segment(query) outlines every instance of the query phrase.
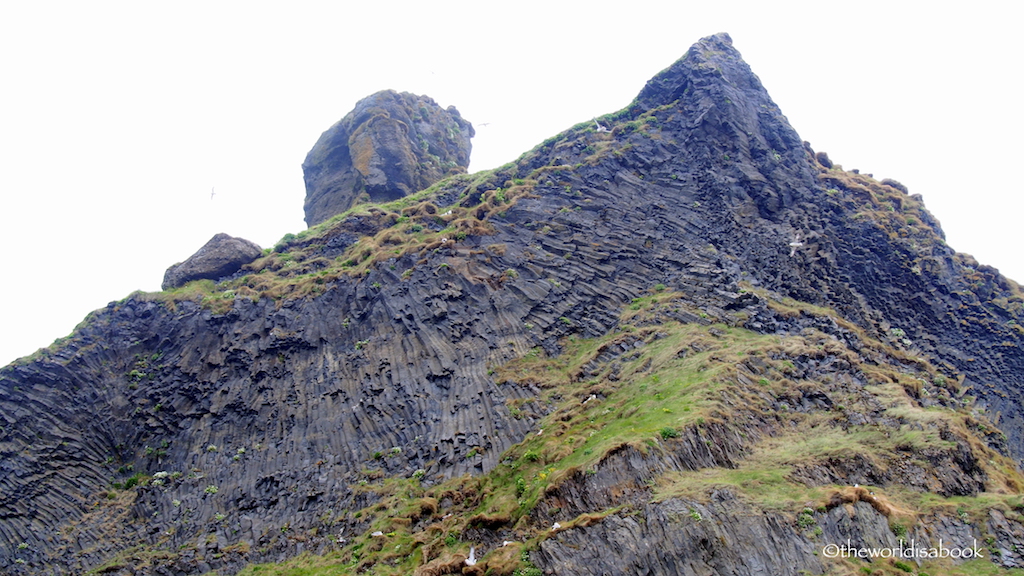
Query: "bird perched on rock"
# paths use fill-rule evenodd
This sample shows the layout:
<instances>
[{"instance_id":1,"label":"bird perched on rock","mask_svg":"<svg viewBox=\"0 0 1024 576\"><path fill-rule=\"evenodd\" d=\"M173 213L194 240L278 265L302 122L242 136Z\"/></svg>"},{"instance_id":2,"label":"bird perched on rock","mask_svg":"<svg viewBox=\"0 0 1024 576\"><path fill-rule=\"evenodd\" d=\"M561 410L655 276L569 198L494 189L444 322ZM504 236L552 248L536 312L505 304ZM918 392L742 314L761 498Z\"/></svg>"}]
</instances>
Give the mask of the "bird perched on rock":
<instances>
[{"instance_id":1,"label":"bird perched on rock","mask_svg":"<svg viewBox=\"0 0 1024 576\"><path fill-rule=\"evenodd\" d=\"M471 547L470 553L469 557L465 561L466 566L474 566L477 562L475 555L475 547Z\"/></svg>"},{"instance_id":2,"label":"bird perched on rock","mask_svg":"<svg viewBox=\"0 0 1024 576\"><path fill-rule=\"evenodd\" d=\"M793 241L788 244L791 248L790 257L795 256L796 249L803 246L805 244L800 241L800 234L798 233L795 237Z\"/></svg>"}]
</instances>

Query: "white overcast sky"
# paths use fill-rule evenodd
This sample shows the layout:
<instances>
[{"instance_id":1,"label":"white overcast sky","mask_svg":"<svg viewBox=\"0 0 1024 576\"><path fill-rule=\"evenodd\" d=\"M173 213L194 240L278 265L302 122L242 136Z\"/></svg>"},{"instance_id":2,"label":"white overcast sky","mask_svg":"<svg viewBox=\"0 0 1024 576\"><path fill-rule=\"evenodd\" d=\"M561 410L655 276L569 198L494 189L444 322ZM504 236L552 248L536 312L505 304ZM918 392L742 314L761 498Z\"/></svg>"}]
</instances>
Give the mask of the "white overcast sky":
<instances>
[{"instance_id":1,"label":"white overcast sky","mask_svg":"<svg viewBox=\"0 0 1024 576\"><path fill-rule=\"evenodd\" d=\"M0 227L2 241L0 365L65 336L90 311L137 290L158 291L165 268L188 257L216 232L242 236L268 248L286 233L304 230L301 162L316 139L362 97L387 88L429 95L443 106L455 105L477 128L470 171L499 166L570 125L626 106L651 76L673 63L700 37L726 31L801 136L843 166L899 180L924 197L927 206L942 223L950 245L1024 282L1024 261L1019 254L1024 120L1021 103L1021 12L1016 2L712 1L545 2L241 2L180 0L173 2L3 2L0 11Z\"/></svg>"}]
</instances>

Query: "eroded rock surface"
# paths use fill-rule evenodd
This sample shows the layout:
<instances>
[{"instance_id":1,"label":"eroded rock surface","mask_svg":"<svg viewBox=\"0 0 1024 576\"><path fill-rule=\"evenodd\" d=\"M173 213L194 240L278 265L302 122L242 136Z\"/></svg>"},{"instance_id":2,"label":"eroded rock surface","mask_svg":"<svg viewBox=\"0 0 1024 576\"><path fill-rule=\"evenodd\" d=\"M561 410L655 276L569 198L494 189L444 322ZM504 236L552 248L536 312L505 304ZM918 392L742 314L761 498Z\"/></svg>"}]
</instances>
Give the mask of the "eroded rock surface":
<instances>
[{"instance_id":1,"label":"eroded rock surface","mask_svg":"<svg viewBox=\"0 0 1024 576\"><path fill-rule=\"evenodd\" d=\"M471 124L460 116L453 105L444 110L429 97L386 90L362 99L351 112L324 133L309 152L303 164L303 169L307 193L304 207L306 224L312 226L348 209L361 197L374 202L394 200L430 186L446 175L463 171L468 165L474 131Z\"/></svg>"},{"instance_id":2,"label":"eroded rock surface","mask_svg":"<svg viewBox=\"0 0 1024 576\"><path fill-rule=\"evenodd\" d=\"M263 254L260 246L251 241L241 238L233 237L223 233L218 233L184 262L173 265L166 270L162 284L162 289L167 290L179 287L191 281L203 279L217 280L233 274Z\"/></svg>"},{"instance_id":3,"label":"eroded rock surface","mask_svg":"<svg viewBox=\"0 0 1024 576\"><path fill-rule=\"evenodd\" d=\"M702 40L682 59L650 82L632 106L602 121L614 129L568 131L493 176L491 185L441 188L426 222L440 233L445 212L463 208L488 218L486 231L395 254L361 274L333 277L308 298L239 298L221 315L188 301L169 306L136 295L97 312L56 351L0 369L0 561L59 574L80 574L141 543L168 551L169 573L198 574L338 547L337 533L360 534L369 527L351 513L375 501L360 485L378 478L420 476L427 482L495 469L503 452L533 430L548 404L541 390L495 378L492 370L535 349L557 356L563 339L606 335L618 327L623 306L659 285L684 295L693 312L670 312L675 321L705 325L729 322L761 334L825 333L859 354L860 337L822 317L774 311L744 287L755 287L832 309L845 320L904 352L898 360L864 350L865 362L912 370L919 355L963 379L1006 431L985 440L1020 461L1024 455L1022 315L1015 284L937 241L942 232L916 199L897 187L854 180L822 163L793 130L724 34ZM813 350L793 359L791 376L824 383L802 395L767 399L771 411L682 433L671 451L646 456L629 448L611 453L590 475L582 469L549 491L535 512L542 522L627 502L633 507L592 526L572 528L543 545L535 560L556 574L763 574L823 570L813 553L823 540L800 535L780 514L763 515L720 490L709 502L652 501L651 483L660 473L737 466L753 441L784 429L778 413L836 412L833 425L899 431L904 424L869 401L840 410L829 394L864 387L869 379L842 355ZM950 431L938 451L817 462L794 468L794 480L811 486L872 481L953 495L977 495L988 483L968 439ZM406 190L389 188L388 154L368 145L353 155L350 142L386 141L417 123L371 106L331 129L311 167L341 167L308 174L307 222L328 217L330 187L360 181L381 198L400 197ZM889 543L885 520L862 502L847 502L813 515L826 537ZM384 231L398 219L382 213L354 215L308 243L313 267L342 257L360 238ZM1016 563L1021 525L996 513L988 522L1007 564ZM641 342L624 337L618 349L602 350L581 379L630 361ZM921 524L922 537L968 537L976 525L946 515ZM499 207L483 200L517 181L532 181L531 194ZM157 477L163 482L120 492L109 487L139 473ZM946 410L967 400L930 393L918 401ZM477 541L495 549L503 535L477 530ZM513 400L526 400L521 419L509 412ZM757 549L766 540L780 544L775 552ZM750 379L760 377L750 358Z\"/></svg>"}]
</instances>

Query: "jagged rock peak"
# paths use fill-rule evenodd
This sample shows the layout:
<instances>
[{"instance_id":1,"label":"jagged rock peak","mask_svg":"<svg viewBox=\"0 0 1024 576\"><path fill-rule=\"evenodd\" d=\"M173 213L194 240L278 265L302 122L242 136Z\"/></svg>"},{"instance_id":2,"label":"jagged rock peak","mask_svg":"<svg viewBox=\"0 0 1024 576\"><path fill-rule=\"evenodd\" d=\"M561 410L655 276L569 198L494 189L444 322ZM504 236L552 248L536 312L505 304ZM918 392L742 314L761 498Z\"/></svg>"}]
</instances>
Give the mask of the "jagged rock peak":
<instances>
[{"instance_id":1,"label":"jagged rock peak","mask_svg":"<svg viewBox=\"0 0 1024 576\"><path fill-rule=\"evenodd\" d=\"M346 210L361 199L374 202L395 200L429 186L449 174L463 172L468 167L474 129L453 105L444 110L431 97L385 90L360 100L352 111L322 134L308 154L302 166L307 194L304 207L306 224L312 226Z\"/></svg>"},{"instance_id":2,"label":"jagged rock peak","mask_svg":"<svg viewBox=\"0 0 1024 576\"><path fill-rule=\"evenodd\" d=\"M166 290L179 287L191 281L203 279L218 280L235 273L244 265L249 263L262 255L262 248L254 242L241 238L233 237L224 233L218 233L195 253L183 262L172 265L166 270L162 284L162 289Z\"/></svg>"},{"instance_id":3,"label":"jagged rock peak","mask_svg":"<svg viewBox=\"0 0 1024 576\"><path fill-rule=\"evenodd\" d=\"M693 45L684 56L649 80L630 106L623 112L632 120L641 121L662 110L680 111L691 164L718 173L729 173L731 183L723 183L718 192L737 205L753 200L761 217L773 220L779 218L783 209L810 198L818 184L806 161L807 152L801 138L771 98L761 82L734 47L728 34L720 33L702 39Z\"/></svg>"},{"instance_id":4,"label":"jagged rock peak","mask_svg":"<svg viewBox=\"0 0 1024 576\"><path fill-rule=\"evenodd\" d=\"M802 140L782 114L756 75L733 46L731 37L725 32L703 38L693 45L683 57L648 81L637 97L636 102L643 109L651 109L681 100L698 104L699 116L693 119L695 125L703 119L732 127L723 135L743 142L759 135L764 137L769 145L778 152L793 151L801 159L804 153Z\"/></svg>"},{"instance_id":5,"label":"jagged rock peak","mask_svg":"<svg viewBox=\"0 0 1024 576\"><path fill-rule=\"evenodd\" d=\"M740 90L766 93L760 81L733 46L731 37L726 33L719 33L704 38L692 45L684 56L648 81L637 98L641 105L650 108L669 103L679 99L688 94L694 89L705 88L715 85L726 84Z\"/></svg>"}]
</instances>

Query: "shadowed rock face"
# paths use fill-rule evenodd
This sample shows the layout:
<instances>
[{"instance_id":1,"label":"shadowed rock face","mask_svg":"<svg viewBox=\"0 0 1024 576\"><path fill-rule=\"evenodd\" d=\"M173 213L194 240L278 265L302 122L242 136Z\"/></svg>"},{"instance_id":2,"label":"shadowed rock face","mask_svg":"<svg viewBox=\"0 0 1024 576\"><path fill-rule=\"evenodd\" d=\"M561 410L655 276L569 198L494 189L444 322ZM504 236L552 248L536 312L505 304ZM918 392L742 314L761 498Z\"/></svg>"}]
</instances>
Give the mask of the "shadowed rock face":
<instances>
[{"instance_id":1,"label":"shadowed rock face","mask_svg":"<svg viewBox=\"0 0 1024 576\"><path fill-rule=\"evenodd\" d=\"M206 279L217 280L235 273L244 265L249 263L261 256L262 250L257 244L245 239L233 237L223 233L218 233L186 261L173 265L167 269L161 286L163 290L173 289L195 280Z\"/></svg>"},{"instance_id":2,"label":"shadowed rock face","mask_svg":"<svg viewBox=\"0 0 1024 576\"><path fill-rule=\"evenodd\" d=\"M724 34L699 41L686 56L652 80L629 107L606 120L612 131L570 130L494 175L491 190L452 184L432 199L438 214L462 207L484 210L482 195L515 180L534 180L531 196L493 210L490 235L469 235L418 254L400 254L359 276L342 275L313 296L287 300L237 298L228 312L218 315L190 301L168 306L137 295L96 312L56 351L0 369L0 563L19 573L81 574L139 543L168 551L168 574L233 573L247 563L333 549L339 527L350 537L371 527L351 514L376 498L358 485L378 477L410 477L420 469L425 482L499 467L502 452L534 431L547 405L541 390L494 377L491 370L538 348L555 357L564 338L604 336L619 327L621 307L662 283L703 315L678 314L679 323L727 322L763 334L827 333L857 352L858 337L813 315L776 313L744 285L824 306L881 340L896 336L909 371L912 352L963 378L984 405L1001 416L1006 450L1020 461L1024 448L1019 390L1024 386L1023 319L1011 282L940 243L941 229L904 189L849 180L820 162L794 131ZM676 453L621 450L604 458L592 476L581 470L534 510L538 521L551 522L628 501L636 513L611 514L603 523L566 530L541 546L534 561L557 574L765 574L797 569L821 572L820 543L795 533L790 519L740 504L725 490L701 504L674 498L652 503L651 483L664 471L735 466L758 436L776 434L785 424L769 411L682 434ZM967 441L950 435L950 447L922 465L909 456L883 471L873 458L818 463L794 471L807 484L894 483L954 495L976 494L986 482ZM404 129L368 104L325 133L309 166L350 166L338 172L307 170L307 184L345 173L375 187L373 168L405 152L351 153L351 142L392 142ZM861 502L815 513L829 542L891 543L886 519ZM395 220L355 213L315 240L318 260L333 260L362 236L372 236ZM844 389L865 384L866 376L812 353L794 361L794 370ZM890 426L882 406L866 406L834 417L841 426ZM112 479L178 471L159 485L107 493ZM989 523L1009 559L1020 525L1001 517ZM957 518L938 518L933 538L972 530ZM803 411L831 404L824 390L789 403ZM918 221L891 231L884 226L900 209ZM475 541L500 546L501 536L475 528ZM512 400L522 401L522 419L509 413ZM898 362L864 350L870 362ZM729 521L693 522L694 513ZM627 362L610 352L606 363Z\"/></svg>"},{"instance_id":3,"label":"shadowed rock face","mask_svg":"<svg viewBox=\"0 0 1024 576\"><path fill-rule=\"evenodd\" d=\"M468 165L474 131L471 124L462 118L453 105L444 110L428 97L387 90L376 93L358 102L355 109L323 134L305 158L303 169L307 193L304 209L307 225L312 226L346 210L361 198L376 202L395 200L429 186L447 175L464 171Z\"/></svg>"}]
</instances>

